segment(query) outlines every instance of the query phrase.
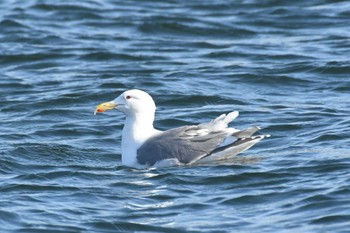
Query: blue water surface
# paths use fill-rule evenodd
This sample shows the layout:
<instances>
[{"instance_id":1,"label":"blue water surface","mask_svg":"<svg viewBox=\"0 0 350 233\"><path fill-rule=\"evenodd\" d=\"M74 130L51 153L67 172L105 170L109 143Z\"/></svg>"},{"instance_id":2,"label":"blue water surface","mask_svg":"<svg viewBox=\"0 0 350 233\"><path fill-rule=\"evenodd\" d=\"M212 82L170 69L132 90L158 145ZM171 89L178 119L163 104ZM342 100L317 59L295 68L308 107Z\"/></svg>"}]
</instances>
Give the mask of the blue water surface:
<instances>
[{"instance_id":1,"label":"blue water surface","mask_svg":"<svg viewBox=\"0 0 350 233\"><path fill-rule=\"evenodd\" d=\"M303 1L249 0L229 1L135 0L115 1L111 0L61 1L39 0L7 0L0 3L0 232L278 232L349 232L350 226L350 93L350 1L317 0ZM262 127L261 133L273 135L246 152L230 160L206 165L136 170L121 165L121 133L123 125L123 115L115 111L93 116L94 107L101 102L112 100L125 90L134 88L145 90L153 96L157 106L155 127L164 130L179 126L207 122L223 113L238 110L241 114L230 126L241 129L254 125Z\"/></svg>"}]
</instances>

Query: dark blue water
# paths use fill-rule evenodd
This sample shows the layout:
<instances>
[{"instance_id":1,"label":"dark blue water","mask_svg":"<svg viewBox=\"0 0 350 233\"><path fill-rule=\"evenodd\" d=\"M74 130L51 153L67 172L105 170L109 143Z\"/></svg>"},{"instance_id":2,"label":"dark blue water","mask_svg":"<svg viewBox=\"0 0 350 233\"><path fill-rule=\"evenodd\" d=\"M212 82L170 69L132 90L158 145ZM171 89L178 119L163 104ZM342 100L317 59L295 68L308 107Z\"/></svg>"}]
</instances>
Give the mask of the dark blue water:
<instances>
[{"instance_id":1,"label":"dark blue water","mask_svg":"<svg viewBox=\"0 0 350 233\"><path fill-rule=\"evenodd\" d=\"M306 1L247 0L235 1L184 1L178 0L156 1L91 1L8 0L0 2L0 232L349 232L350 222L350 7L349 1L316 0ZM263 126L262 133L273 135L232 160L206 166L176 167L158 169L136 170L121 166L120 149L123 115L117 112L93 116L94 107L101 102L112 100L122 92L133 88L143 89L153 95L158 107L155 126L163 130L178 126L206 122L223 113L238 110L240 115L231 126L242 129L252 125Z\"/></svg>"}]
</instances>

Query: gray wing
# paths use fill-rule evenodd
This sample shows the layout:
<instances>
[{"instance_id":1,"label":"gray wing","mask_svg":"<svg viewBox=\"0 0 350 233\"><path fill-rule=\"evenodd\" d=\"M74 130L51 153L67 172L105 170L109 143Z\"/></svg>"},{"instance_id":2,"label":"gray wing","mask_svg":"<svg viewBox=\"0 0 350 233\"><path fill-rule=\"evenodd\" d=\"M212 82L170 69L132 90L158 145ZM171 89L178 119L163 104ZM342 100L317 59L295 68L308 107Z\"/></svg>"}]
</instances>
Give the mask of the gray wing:
<instances>
[{"instance_id":1,"label":"gray wing","mask_svg":"<svg viewBox=\"0 0 350 233\"><path fill-rule=\"evenodd\" d=\"M176 159L180 162L186 164L190 163L212 153L225 139L229 134L226 130L220 130L212 131L200 125L196 126L186 126L162 132L161 134L147 140L137 151L137 159L140 164L153 166L157 162L166 159Z\"/></svg>"}]
</instances>

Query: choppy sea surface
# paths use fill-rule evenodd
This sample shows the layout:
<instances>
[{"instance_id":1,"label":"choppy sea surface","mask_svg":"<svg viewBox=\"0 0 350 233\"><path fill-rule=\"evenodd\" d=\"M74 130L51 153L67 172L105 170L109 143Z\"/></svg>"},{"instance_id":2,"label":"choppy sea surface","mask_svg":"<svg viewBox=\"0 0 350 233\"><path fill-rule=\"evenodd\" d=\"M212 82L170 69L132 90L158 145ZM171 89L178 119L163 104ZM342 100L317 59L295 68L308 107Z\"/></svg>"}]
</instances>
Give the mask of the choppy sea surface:
<instances>
[{"instance_id":1,"label":"choppy sea surface","mask_svg":"<svg viewBox=\"0 0 350 233\"><path fill-rule=\"evenodd\" d=\"M350 2L338 0L283 1L271 0L210 0L96 1L3 0L0 4L0 232L278 232L349 232L350 225ZM223 113L238 110L241 114L230 126L242 129L254 125L262 127L262 133L273 135L249 150L228 161L208 165L136 170L121 165L121 133L123 125L123 115L115 110L95 117L93 113L96 104L114 99L123 91L135 88L145 90L153 96L158 108L155 126L163 130L179 126L206 122Z\"/></svg>"}]
</instances>

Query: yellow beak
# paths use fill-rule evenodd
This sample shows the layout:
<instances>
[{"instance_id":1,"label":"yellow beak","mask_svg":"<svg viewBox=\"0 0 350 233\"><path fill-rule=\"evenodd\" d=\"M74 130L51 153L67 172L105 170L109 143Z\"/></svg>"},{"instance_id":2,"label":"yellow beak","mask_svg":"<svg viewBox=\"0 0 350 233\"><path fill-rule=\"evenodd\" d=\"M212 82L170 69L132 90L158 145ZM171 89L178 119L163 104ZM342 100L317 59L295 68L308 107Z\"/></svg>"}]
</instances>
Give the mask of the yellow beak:
<instances>
[{"instance_id":1,"label":"yellow beak","mask_svg":"<svg viewBox=\"0 0 350 233\"><path fill-rule=\"evenodd\" d=\"M104 112L108 110L115 109L117 106L118 105L112 102L104 102L106 103L102 103L97 106L95 111L94 114L95 116L98 112L101 113L99 112Z\"/></svg>"}]
</instances>

